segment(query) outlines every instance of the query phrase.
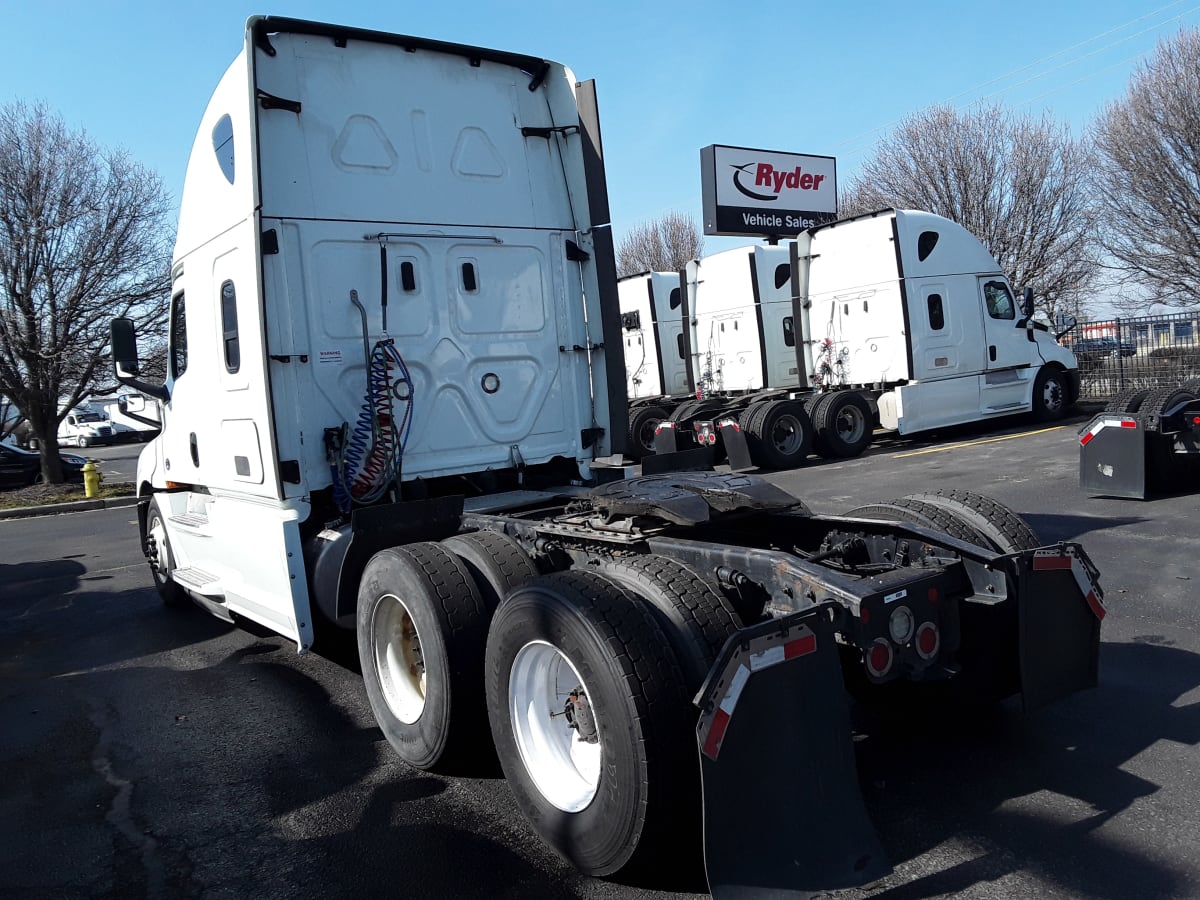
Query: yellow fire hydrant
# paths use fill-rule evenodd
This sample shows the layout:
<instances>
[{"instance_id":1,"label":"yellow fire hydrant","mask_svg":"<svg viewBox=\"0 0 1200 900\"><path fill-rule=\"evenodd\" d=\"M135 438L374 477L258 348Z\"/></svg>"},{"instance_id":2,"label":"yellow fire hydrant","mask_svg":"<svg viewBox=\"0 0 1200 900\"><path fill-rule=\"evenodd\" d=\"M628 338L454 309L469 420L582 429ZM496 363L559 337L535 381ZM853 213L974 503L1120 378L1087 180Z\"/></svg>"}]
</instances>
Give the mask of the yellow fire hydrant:
<instances>
[{"instance_id":1,"label":"yellow fire hydrant","mask_svg":"<svg viewBox=\"0 0 1200 900\"><path fill-rule=\"evenodd\" d=\"M85 497L91 499L97 496L100 483L103 479L98 467L94 461L88 460L82 468L85 490Z\"/></svg>"}]
</instances>

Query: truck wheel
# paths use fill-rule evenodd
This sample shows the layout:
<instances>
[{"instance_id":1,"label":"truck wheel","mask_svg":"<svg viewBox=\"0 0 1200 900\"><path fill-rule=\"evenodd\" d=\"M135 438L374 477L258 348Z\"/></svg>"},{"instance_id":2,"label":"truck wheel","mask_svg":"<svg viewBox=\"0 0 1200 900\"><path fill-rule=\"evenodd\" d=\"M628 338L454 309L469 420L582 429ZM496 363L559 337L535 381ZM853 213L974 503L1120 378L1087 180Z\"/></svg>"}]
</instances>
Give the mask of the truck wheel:
<instances>
[{"instance_id":1,"label":"truck wheel","mask_svg":"<svg viewBox=\"0 0 1200 900\"><path fill-rule=\"evenodd\" d=\"M966 490L942 490L935 492L924 492L908 495L908 499L916 500L946 509L972 526L986 538L988 542L980 546L989 547L1002 553L1014 553L1038 547L1042 545L1035 532L1021 516L1009 507L989 497Z\"/></svg>"},{"instance_id":2,"label":"truck wheel","mask_svg":"<svg viewBox=\"0 0 1200 900\"><path fill-rule=\"evenodd\" d=\"M827 395L816 402L815 408L809 410L816 433L815 448L820 455L827 458L847 458L859 455L870 445L873 435L871 424L872 416L869 405L861 395L853 391L837 391Z\"/></svg>"},{"instance_id":3,"label":"truck wheel","mask_svg":"<svg viewBox=\"0 0 1200 900\"><path fill-rule=\"evenodd\" d=\"M441 542L444 547L456 555L471 573L480 596L489 612L494 611L504 597L514 588L523 584L538 574L536 565L515 539L503 534L484 530L477 532L452 536Z\"/></svg>"},{"instance_id":4,"label":"truck wheel","mask_svg":"<svg viewBox=\"0 0 1200 900\"><path fill-rule=\"evenodd\" d=\"M189 608L193 605L188 594L171 578L171 572L176 568L175 559L165 527L165 518L157 498L152 498L148 511L144 543L155 586L164 606L177 609Z\"/></svg>"},{"instance_id":5,"label":"truck wheel","mask_svg":"<svg viewBox=\"0 0 1200 900\"><path fill-rule=\"evenodd\" d=\"M486 718L476 701L482 684L482 663L487 631L487 611L467 567L454 554L435 543L418 543L381 550L369 559L358 587L357 640L366 695L381 731L404 762L421 770L461 763L486 742Z\"/></svg>"},{"instance_id":6,"label":"truck wheel","mask_svg":"<svg viewBox=\"0 0 1200 900\"><path fill-rule=\"evenodd\" d=\"M1039 372L1034 383L1032 395L1032 410L1034 418L1038 421L1050 421L1059 419L1065 414L1069 404L1069 390L1065 377L1060 370L1043 367Z\"/></svg>"},{"instance_id":7,"label":"truck wheel","mask_svg":"<svg viewBox=\"0 0 1200 900\"><path fill-rule=\"evenodd\" d=\"M1138 412L1150 391L1143 388L1131 388L1117 394L1109 400L1104 409L1105 413L1134 414Z\"/></svg>"},{"instance_id":8,"label":"truck wheel","mask_svg":"<svg viewBox=\"0 0 1200 900\"><path fill-rule=\"evenodd\" d=\"M1196 393L1186 387L1172 387L1162 388L1148 393L1139 411L1142 415L1152 415L1159 416L1178 404L1195 399Z\"/></svg>"},{"instance_id":9,"label":"truck wheel","mask_svg":"<svg viewBox=\"0 0 1200 900\"><path fill-rule=\"evenodd\" d=\"M747 417L745 430L752 459L756 465L767 468L786 469L801 465L812 450L814 434L813 424L802 404L790 399L754 404L754 412Z\"/></svg>"},{"instance_id":10,"label":"truck wheel","mask_svg":"<svg viewBox=\"0 0 1200 900\"><path fill-rule=\"evenodd\" d=\"M699 846L699 817L679 814L697 807L699 798L693 712L666 637L645 604L614 583L593 573L570 571L541 576L510 594L495 612L487 642L486 691L494 741L509 787L529 823L547 843L587 875L607 875L678 858L677 846L685 833Z\"/></svg>"},{"instance_id":11,"label":"truck wheel","mask_svg":"<svg viewBox=\"0 0 1200 900\"><path fill-rule=\"evenodd\" d=\"M602 563L598 571L647 602L667 636L684 676L684 686L690 695L697 691L727 639L741 627L739 616L718 590L683 565L669 558L651 555Z\"/></svg>"},{"instance_id":12,"label":"truck wheel","mask_svg":"<svg viewBox=\"0 0 1200 900\"><path fill-rule=\"evenodd\" d=\"M1174 438L1164 438L1160 435L1148 433L1146 451L1146 477L1149 489L1155 492L1171 492L1186 487L1187 466L1174 451ZM1180 403L1190 401L1196 397L1196 392L1190 388L1190 383L1181 387L1160 388L1148 394L1139 412L1142 416L1159 416Z\"/></svg>"},{"instance_id":13,"label":"truck wheel","mask_svg":"<svg viewBox=\"0 0 1200 900\"><path fill-rule=\"evenodd\" d=\"M921 500L914 495L889 501L886 505L911 509L932 523L930 527L957 539L984 548L991 548L991 542L969 521L950 508Z\"/></svg>"},{"instance_id":14,"label":"truck wheel","mask_svg":"<svg viewBox=\"0 0 1200 900\"><path fill-rule=\"evenodd\" d=\"M635 460L655 453L655 434L658 425L668 417L666 410L658 406L645 406L630 411L626 454Z\"/></svg>"}]
</instances>

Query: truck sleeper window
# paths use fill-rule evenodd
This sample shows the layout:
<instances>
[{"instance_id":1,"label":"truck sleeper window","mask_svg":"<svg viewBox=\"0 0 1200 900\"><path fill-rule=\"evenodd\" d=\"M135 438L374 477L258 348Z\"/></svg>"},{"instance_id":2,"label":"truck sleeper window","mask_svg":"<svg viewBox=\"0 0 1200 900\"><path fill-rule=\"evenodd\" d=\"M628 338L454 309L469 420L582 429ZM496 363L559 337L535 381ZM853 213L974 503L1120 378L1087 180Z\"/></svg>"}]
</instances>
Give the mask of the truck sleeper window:
<instances>
[{"instance_id":1,"label":"truck sleeper window","mask_svg":"<svg viewBox=\"0 0 1200 900\"><path fill-rule=\"evenodd\" d=\"M184 292L173 297L171 315L170 342L171 348L170 353L172 376L177 379L183 374L187 366L187 344Z\"/></svg>"}]
</instances>

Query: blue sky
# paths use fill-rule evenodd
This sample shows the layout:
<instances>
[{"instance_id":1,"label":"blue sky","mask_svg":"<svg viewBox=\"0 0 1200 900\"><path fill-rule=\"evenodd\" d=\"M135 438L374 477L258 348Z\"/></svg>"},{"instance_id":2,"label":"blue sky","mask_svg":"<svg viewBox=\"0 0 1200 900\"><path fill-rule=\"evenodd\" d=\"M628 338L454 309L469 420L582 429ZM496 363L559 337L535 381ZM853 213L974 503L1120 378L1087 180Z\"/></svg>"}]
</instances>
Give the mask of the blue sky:
<instances>
[{"instance_id":1,"label":"blue sky","mask_svg":"<svg viewBox=\"0 0 1200 900\"><path fill-rule=\"evenodd\" d=\"M981 99L1000 100L1022 111L1048 111L1080 133L1104 104L1122 95L1137 64L1151 54L1160 39L1200 24L1200 2L1158 0L1011 0L1003 4L934 0L918 3L812 3L627 2L539 4L468 0L435 3L281 2L272 9L223 0L202 3L105 0L3 0L4 51L0 55L0 101L41 100L103 145L122 146L159 174L177 203L196 126L216 81L242 44L244 20L253 13L286 15L541 55L570 65L579 78L596 78L616 238L634 225L675 209L700 219L699 148L715 143L836 156L840 181L852 177L876 140L908 113L945 101L961 107ZM708 238L708 253L746 242L750 239Z\"/></svg>"}]
</instances>

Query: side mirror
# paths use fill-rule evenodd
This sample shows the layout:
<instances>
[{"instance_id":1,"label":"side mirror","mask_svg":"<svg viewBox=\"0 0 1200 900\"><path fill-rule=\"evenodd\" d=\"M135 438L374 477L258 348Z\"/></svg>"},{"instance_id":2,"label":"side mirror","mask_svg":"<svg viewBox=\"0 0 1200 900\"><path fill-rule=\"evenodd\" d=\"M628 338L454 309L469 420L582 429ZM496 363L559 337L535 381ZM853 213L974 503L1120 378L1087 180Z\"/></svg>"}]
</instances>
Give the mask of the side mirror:
<instances>
[{"instance_id":1,"label":"side mirror","mask_svg":"<svg viewBox=\"0 0 1200 900\"><path fill-rule=\"evenodd\" d=\"M1028 319L1032 318L1034 311L1034 293L1032 287L1026 287L1024 292L1021 310L1024 318Z\"/></svg>"},{"instance_id":2,"label":"side mirror","mask_svg":"<svg viewBox=\"0 0 1200 900\"><path fill-rule=\"evenodd\" d=\"M138 358L136 333L133 321L127 318L115 318L111 324L111 341L112 355L115 375L119 379L126 377L136 377L141 373Z\"/></svg>"},{"instance_id":3,"label":"side mirror","mask_svg":"<svg viewBox=\"0 0 1200 900\"><path fill-rule=\"evenodd\" d=\"M118 408L121 413L125 413L134 412L139 413L145 411L145 398L140 395L120 395L117 400Z\"/></svg>"},{"instance_id":4,"label":"side mirror","mask_svg":"<svg viewBox=\"0 0 1200 900\"><path fill-rule=\"evenodd\" d=\"M1059 340L1077 326L1077 320L1073 315L1059 314L1056 320L1056 340Z\"/></svg>"},{"instance_id":5,"label":"side mirror","mask_svg":"<svg viewBox=\"0 0 1200 900\"><path fill-rule=\"evenodd\" d=\"M164 384L154 385L139 379L140 369L138 358L135 326L132 320L123 317L112 320L110 332L111 347L115 376L119 382L163 401L169 400L169 392Z\"/></svg>"}]
</instances>

